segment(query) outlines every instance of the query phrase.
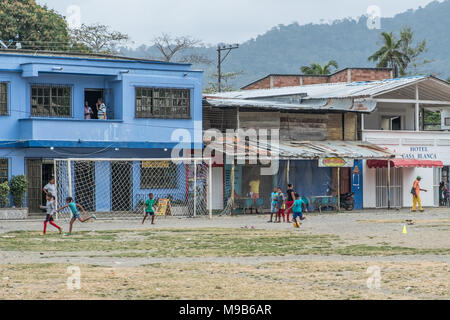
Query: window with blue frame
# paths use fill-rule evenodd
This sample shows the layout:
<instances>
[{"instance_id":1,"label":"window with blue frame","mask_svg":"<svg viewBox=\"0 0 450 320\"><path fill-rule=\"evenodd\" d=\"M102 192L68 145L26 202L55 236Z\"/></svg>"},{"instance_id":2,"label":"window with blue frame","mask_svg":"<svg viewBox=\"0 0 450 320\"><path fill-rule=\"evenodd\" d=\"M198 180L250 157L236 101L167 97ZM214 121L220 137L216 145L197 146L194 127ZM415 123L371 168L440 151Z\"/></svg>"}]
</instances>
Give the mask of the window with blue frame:
<instances>
[{"instance_id":1,"label":"window with blue frame","mask_svg":"<svg viewBox=\"0 0 450 320\"><path fill-rule=\"evenodd\" d=\"M8 109L8 83L4 82L0 82L0 115L7 115L9 114Z\"/></svg>"},{"instance_id":2,"label":"window with blue frame","mask_svg":"<svg viewBox=\"0 0 450 320\"><path fill-rule=\"evenodd\" d=\"M166 118L170 119L183 118L190 118L190 89L161 88L136 87L135 94L135 114L136 118Z\"/></svg>"},{"instance_id":3,"label":"window with blue frame","mask_svg":"<svg viewBox=\"0 0 450 320\"><path fill-rule=\"evenodd\" d=\"M47 85L31 85L31 115L41 117L70 117L72 111L71 86Z\"/></svg>"}]
</instances>

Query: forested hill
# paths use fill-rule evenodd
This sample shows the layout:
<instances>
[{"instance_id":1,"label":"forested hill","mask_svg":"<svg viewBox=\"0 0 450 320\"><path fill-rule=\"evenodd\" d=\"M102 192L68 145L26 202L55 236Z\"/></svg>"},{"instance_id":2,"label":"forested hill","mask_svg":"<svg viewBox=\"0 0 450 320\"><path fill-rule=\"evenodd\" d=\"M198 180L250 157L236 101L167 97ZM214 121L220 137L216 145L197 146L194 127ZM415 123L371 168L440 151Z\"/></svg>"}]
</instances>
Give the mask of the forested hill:
<instances>
[{"instance_id":1,"label":"forested hill","mask_svg":"<svg viewBox=\"0 0 450 320\"><path fill-rule=\"evenodd\" d=\"M368 62L367 58L378 49L381 44L380 32L385 31L393 31L396 35L402 27L409 26L413 30L416 41L426 39L428 50L422 57L433 61L418 69L408 70L413 73L434 74L446 80L450 75L450 0L441 3L436 1L416 10L409 10L394 17L381 19L381 29L371 31L367 26L367 18L337 20L330 24L312 24L304 25L294 24L277 26L257 37L241 44L239 49L232 52L227 59L223 66L224 72L243 71L242 75L235 79L231 86L237 88L270 73L300 73L300 67L315 62L324 63L332 59L337 60L340 68L374 66L373 62ZM213 62L210 66L200 65L194 66L205 71L205 88L211 80L211 73L216 71L217 52L215 47L201 47L194 50L205 55ZM158 52L152 47L143 46L134 50L130 49L122 49L122 54L140 57L159 57Z\"/></svg>"}]
</instances>

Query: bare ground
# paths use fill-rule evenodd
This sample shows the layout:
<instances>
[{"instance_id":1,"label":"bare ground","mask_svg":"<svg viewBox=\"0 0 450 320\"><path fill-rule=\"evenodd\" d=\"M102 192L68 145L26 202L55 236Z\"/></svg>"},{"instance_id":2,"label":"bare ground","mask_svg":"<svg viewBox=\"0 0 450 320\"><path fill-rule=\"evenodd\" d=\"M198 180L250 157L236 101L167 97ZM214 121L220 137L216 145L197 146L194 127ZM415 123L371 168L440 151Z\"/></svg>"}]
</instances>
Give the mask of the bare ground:
<instances>
[{"instance_id":1,"label":"bare ground","mask_svg":"<svg viewBox=\"0 0 450 320\"><path fill-rule=\"evenodd\" d=\"M155 225L141 225L139 220L107 220L75 225L75 235L71 237L59 237L49 225L49 235L44 239L39 236L43 221L0 221L0 299L62 299L237 299L450 299L450 212L446 209L432 209L422 213L411 214L407 211L369 211L334 214L310 214L299 230L289 224L267 223L268 216L248 215L244 216L186 219L170 218L157 220ZM82 289L73 291L66 288L66 268L70 265L80 266L82 273ZM380 267L381 289L368 289L366 282L370 274L366 273L369 266ZM414 225L408 225L405 219L414 219ZM61 225L66 228L68 222L60 221ZM406 224L407 234L401 232Z\"/></svg>"}]
</instances>

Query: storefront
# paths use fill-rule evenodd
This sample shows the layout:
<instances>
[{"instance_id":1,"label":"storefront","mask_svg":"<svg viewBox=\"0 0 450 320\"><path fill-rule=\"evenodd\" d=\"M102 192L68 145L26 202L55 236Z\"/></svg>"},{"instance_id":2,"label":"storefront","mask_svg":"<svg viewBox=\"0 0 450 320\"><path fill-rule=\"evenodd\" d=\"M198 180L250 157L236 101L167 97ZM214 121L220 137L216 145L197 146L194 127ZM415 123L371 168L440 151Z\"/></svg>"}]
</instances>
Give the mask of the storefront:
<instances>
[{"instance_id":1,"label":"storefront","mask_svg":"<svg viewBox=\"0 0 450 320\"><path fill-rule=\"evenodd\" d=\"M253 203L266 210L270 208L270 194L274 187L281 187L284 193L289 183L293 184L295 189L310 205L310 209L316 210L317 198L334 198L334 207L339 207L338 195L353 191L355 200L355 209L363 209L363 159L389 159L393 157L392 153L368 143L364 143L360 141L317 141L315 142L281 142L275 149L277 156L270 165L243 161L242 156L236 157L234 163L228 161L224 166L224 193L212 197L223 197L224 206L233 202L235 210L243 202L245 208ZM266 154L273 152L275 148L270 150L257 146L251 150L257 154ZM224 150L232 150L236 147L235 143L224 142ZM276 169L270 174L262 174L263 171L269 172L269 165ZM256 192L258 196L258 200L251 199ZM259 186L257 192L253 189L255 185Z\"/></svg>"},{"instance_id":2,"label":"storefront","mask_svg":"<svg viewBox=\"0 0 450 320\"><path fill-rule=\"evenodd\" d=\"M426 207L436 207L440 205L440 196L439 185L442 181L449 187L450 147L450 140L448 132L388 132L372 131L363 133L365 139L372 142L385 140L383 145L379 145L396 154L396 158L391 160L388 167L388 162L364 161L364 208L387 208L389 198L391 207L412 207L411 189L416 176L421 176L421 188L428 191L421 193L422 205ZM388 170L390 170L389 180L390 186L388 194ZM389 135L389 140L385 139Z\"/></svg>"}]
</instances>

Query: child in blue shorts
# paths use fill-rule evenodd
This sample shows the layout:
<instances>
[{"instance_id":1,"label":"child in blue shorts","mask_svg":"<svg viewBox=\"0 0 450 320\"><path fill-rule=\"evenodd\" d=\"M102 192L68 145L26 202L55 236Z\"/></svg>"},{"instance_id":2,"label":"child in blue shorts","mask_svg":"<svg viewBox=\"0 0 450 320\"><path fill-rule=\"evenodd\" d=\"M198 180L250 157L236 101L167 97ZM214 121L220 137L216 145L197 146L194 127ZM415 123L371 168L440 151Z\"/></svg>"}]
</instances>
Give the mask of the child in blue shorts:
<instances>
[{"instance_id":1,"label":"child in blue shorts","mask_svg":"<svg viewBox=\"0 0 450 320\"><path fill-rule=\"evenodd\" d=\"M79 207L82 210L83 214L87 214L85 210L81 205L74 202L72 197L67 197L66 200L66 205L58 209L57 212L59 212L64 209L69 207L72 213L72 217L70 221L70 226L69 233L65 235L70 235L72 234L72 230L73 224L76 220L78 220L83 223L88 221L91 219L96 219L96 217L93 213L90 217L84 219L82 218L80 213L78 210Z\"/></svg>"},{"instance_id":2,"label":"child in blue shorts","mask_svg":"<svg viewBox=\"0 0 450 320\"><path fill-rule=\"evenodd\" d=\"M297 222L297 217L299 217L301 221L302 220L306 219L303 216L303 209L304 205L306 205L303 199L301 199L299 194L297 192L295 195L295 200L293 204L290 208L291 210L292 208L293 214L294 226L297 228L299 228L301 223L299 222ZM305 212L307 212L306 206L305 208Z\"/></svg>"}]
</instances>

